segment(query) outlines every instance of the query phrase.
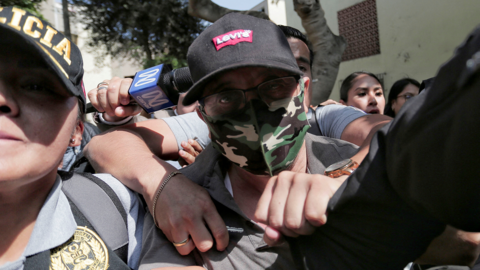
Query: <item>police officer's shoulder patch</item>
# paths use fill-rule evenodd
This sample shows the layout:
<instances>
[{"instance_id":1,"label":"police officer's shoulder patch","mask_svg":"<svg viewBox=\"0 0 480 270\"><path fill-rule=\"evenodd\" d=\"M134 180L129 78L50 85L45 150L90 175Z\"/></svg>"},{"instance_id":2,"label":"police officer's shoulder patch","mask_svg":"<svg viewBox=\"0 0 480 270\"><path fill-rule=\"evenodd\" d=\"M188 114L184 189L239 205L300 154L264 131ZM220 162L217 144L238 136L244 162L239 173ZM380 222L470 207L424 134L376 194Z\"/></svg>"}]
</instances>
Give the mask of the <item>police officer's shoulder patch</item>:
<instances>
[{"instance_id":1,"label":"police officer's shoulder patch","mask_svg":"<svg viewBox=\"0 0 480 270\"><path fill-rule=\"evenodd\" d=\"M50 270L99 270L108 269L109 265L109 254L106 246L102 239L93 231L85 227L78 226L72 238L60 247L56 248L51 251L51 263Z\"/></svg>"}]
</instances>

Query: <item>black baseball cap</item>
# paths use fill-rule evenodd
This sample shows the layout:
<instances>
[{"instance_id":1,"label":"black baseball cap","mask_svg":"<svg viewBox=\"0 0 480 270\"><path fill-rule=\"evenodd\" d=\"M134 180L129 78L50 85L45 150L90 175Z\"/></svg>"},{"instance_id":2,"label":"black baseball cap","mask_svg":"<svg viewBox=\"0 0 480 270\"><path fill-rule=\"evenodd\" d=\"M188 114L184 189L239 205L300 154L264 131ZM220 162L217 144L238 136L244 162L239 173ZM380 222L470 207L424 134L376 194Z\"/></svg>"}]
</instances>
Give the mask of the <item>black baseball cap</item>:
<instances>
[{"instance_id":1,"label":"black baseball cap","mask_svg":"<svg viewBox=\"0 0 480 270\"><path fill-rule=\"evenodd\" d=\"M0 7L0 44L6 44L10 46L18 46L36 52L59 79L66 89L73 95L79 98L85 107L86 101L86 97L83 82L83 62L81 53L77 46L63 35L60 31L56 30L51 24L24 10L14 7Z\"/></svg>"},{"instance_id":2,"label":"black baseball cap","mask_svg":"<svg viewBox=\"0 0 480 270\"><path fill-rule=\"evenodd\" d=\"M201 98L205 84L209 82L213 77L223 72L242 67L263 67L277 69L285 71L293 75L302 75L294 58L287 40L279 27L270 21L243 14L235 13L229 13L218 20L210 26L198 36L189 48L187 56L188 63L194 84L190 89L183 102L184 105L189 105Z\"/></svg>"}]
</instances>

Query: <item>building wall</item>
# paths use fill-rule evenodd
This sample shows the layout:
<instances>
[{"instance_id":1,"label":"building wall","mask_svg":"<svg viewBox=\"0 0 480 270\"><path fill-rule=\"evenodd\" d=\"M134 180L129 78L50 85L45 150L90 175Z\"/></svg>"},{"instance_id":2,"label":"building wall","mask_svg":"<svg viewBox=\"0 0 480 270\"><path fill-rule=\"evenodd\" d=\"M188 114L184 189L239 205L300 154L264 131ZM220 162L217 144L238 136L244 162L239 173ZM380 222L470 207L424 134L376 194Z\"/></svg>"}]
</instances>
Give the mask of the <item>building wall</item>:
<instances>
[{"instance_id":1,"label":"building wall","mask_svg":"<svg viewBox=\"0 0 480 270\"><path fill-rule=\"evenodd\" d=\"M413 78L420 81L434 76L442 63L446 62L453 54L456 47L465 39L466 35L480 23L480 0L404 0L400 1L386 0L376 0L381 54L343 62L342 61L334 88L330 97L335 100L339 100L339 90L342 80L351 73L360 70L368 71L377 74L384 74L384 84L387 94L390 87L396 80L406 77ZM337 12L363 1L364 0L320 0L328 25L334 34L339 35ZM297 28L304 32L301 22L293 7L293 0L284 0L285 10L285 20L287 25ZM276 18L282 18L282 14L273 14L273 7L277 1L265 0L269 7L269 17L276 23L282 23Z\"/></svg>"},{"instance_id":2,"label":"building wall","mask_svg":"<svg viewBox=\"0 0 480 270\"><path fill-rule=\"evenodd\" d=\"M395 81L408 76L419 81L435 76L440 66L452 56L456 47L465 39L467 34L480 22L478 14L480 10L480 1L472 0L460 0L456 1L444 0L404 0L400 1L382 0L377 0L377 8L380 43L380 54L374 56L342 62L335 86L332 93L331 98L338 100L341 81L351 73L358 70L363 70L378 74L385 73L384 84L386 94ZM333 13L360 1L337 1L341 5L329 12ZM328 22L333 32L338 34L338 22L335 15Z\"/></svg>"}]
</instances>

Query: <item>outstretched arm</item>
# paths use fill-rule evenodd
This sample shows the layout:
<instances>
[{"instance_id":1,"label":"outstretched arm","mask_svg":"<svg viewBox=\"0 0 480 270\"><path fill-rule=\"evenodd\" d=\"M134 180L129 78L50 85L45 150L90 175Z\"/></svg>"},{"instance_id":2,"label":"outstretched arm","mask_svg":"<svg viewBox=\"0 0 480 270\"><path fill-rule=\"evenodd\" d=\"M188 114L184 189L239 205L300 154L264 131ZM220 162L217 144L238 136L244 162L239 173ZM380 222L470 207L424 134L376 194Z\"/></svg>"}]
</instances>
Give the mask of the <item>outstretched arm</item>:
<instances>
[{"instance_id":1,"label":"outstretched arm","mask_svg":"<svg viewBox=\"0 0 480 270\"><path fill-rule=\"evenodd\" d=\"M155 120L155 124L151 126L146 122L134 124L130 129L118 129L94 137L84 150L86 156L98 172L109 172L127 186L143 195L151 211L152 210L154 197L163 179L176 169L154 154L160 152L160 156L172 156L177 154L178 147L175 139L168 135L168 125L164 126L161 120ZM228 234L224 223L218 214L214 205L205 189L195 184L181 174L177 174L165 187L159 198L155 209L157 223L170 241L181 241L190 235L194 241L176 249L183 255L187 254L196 247L201 251L206 251L213 246L213 239L206 227L211 230L216 242L217 249L222 250L228 245ZM161 141L149 148L143 140L150 137L147 141L154 141L159 138ZM157 131L156 127L162 127L162 132ZM135 127L135 132L131 130Z\"/></svg>"},{"instance_id":2,"label":"outstretched arm","mask_svg":"<svg viewBox=\"0 0 480 270\"><path fill-rule=\"evenodd\" d=\"M340 139L353 143L362 147L366 141L367 151L371 140L376 131L377 131L386 124L390 122L392 118L388 116L377 114L369 114L358 118L354 120L347 125L343 131Z\"/></svg>"}]
</instances>

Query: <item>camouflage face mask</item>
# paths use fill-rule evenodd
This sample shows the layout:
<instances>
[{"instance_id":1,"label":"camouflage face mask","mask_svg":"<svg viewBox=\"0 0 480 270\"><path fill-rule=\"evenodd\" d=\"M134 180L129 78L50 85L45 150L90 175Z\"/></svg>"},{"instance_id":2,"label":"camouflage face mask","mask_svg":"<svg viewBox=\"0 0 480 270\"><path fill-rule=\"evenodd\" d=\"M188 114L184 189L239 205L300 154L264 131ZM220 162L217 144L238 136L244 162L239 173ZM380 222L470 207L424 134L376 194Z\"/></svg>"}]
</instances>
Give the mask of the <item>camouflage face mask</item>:
<instances>
[{"instance_id":1,"label":"camouflage face mask","mask_svg":"<svg viewBox=\"0 0 480 270\"><path fill-rule=\"evenodd\" d=\"M303 103L304 97L304 86L303 79L300 80L301 91L298 96L273 102L269 107L262 100L256 99L251 100L239 114L231 118L219 120L205 114L202 108L201 112L209 128L214 148L229 159L229 160L243 169L255 174L268 174L272 176L288 168L295 159L304 142L304 137L309 127Z\"/></svg>"}]
</instances>

